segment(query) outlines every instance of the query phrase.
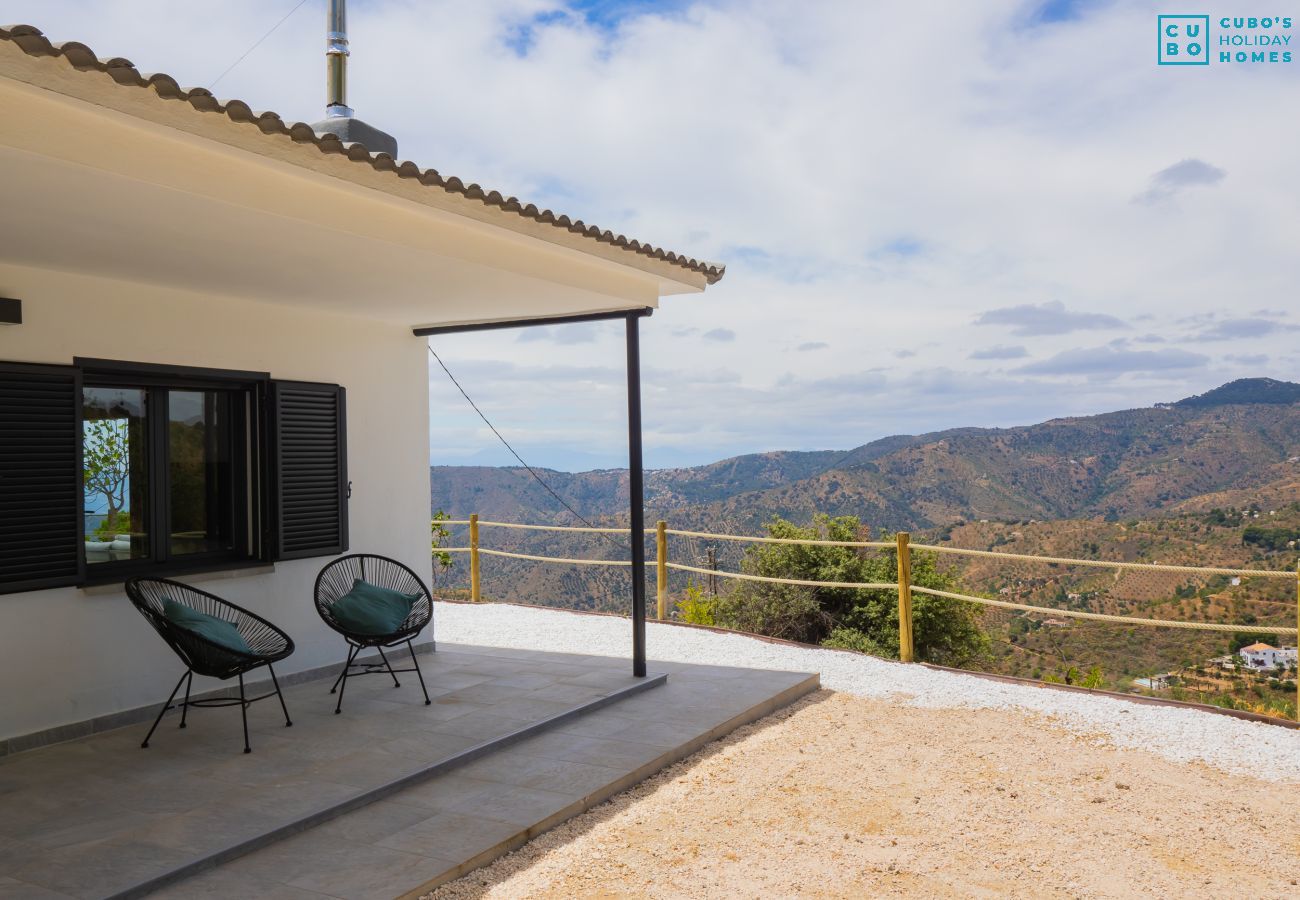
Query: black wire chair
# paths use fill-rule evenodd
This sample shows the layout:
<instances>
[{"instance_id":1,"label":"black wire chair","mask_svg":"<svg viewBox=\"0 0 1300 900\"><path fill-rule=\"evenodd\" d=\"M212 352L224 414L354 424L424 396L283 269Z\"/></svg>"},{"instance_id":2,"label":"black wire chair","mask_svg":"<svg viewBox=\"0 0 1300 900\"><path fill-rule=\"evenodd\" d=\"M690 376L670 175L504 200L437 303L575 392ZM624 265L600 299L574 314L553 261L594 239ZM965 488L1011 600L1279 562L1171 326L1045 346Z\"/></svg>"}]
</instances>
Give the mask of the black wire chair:
<instances>
[{"instance_id":1,"label":"black wire chair","mask_svg":"<svg viewBox=\"0 0 1300 900\"><path fill-rule=\"evenodd\" d=\"M344 668L329 691L338 694L335 713L339 713L348 678L368 674L390 674L396 687L401 687L396 672L416 672L427 706L431 703L411 641L432 620L432 598L428 587L413 571L398 561L378 555L353 554L339 558L322 569L317 578L314 591L316 610L329 627L343 636L348 645L348 655ZM351 590L357 580L418 597L406 618L395 632L385 635L362 634L354 631L333 616L333 605ZM406 643L413 664L411 668L394 669L383 650ZM372 647L378 650L382 663L355 661L361 650Z\"/></svg>"},{"instance_id":2,"label":"black wire chair","mask_svg":"<svg viewBox=\"0 0 1300 900\"><path fill-rule=\"evenodd\" d=\"M140 746L145 749L166 711L177 706L183 710L179 728L185 728L188 707L221 707L239 705L243 719L244 753L250 753L246 708L253 703L274 696L279 698L287 727L293 726L272 665L294 652L294 643L285 632L253 613L213 595L176 581L137 577L127 580L125 587L128 598L187 667ZM163 605L166 598L199 612L220 618L233 624L252 652L244 653L221 645L174 623L164 615ZM192 680L195 673L223 680L238 676L240 697L189 699ZM274 686L273 691L254 698L246 698L243 673L266 665ZM178 704L172 704L182 683L186 683L185 699Z\"/></svg>"}]
</instances>

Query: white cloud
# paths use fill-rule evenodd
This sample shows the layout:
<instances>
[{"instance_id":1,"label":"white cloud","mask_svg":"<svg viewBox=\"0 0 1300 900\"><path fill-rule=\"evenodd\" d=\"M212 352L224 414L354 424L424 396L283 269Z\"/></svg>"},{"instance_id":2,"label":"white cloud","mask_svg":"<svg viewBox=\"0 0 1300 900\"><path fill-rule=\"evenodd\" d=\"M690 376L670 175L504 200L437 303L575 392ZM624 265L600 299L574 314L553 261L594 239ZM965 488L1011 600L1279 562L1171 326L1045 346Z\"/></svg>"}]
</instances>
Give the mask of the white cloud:
<instances>
[{"instance_id":1,"label":"white cloud","mask_svg":"<svg viewBox=\"0 0 1300 900\"><path fill-rule=\"evenodd\" d=\"M1224 359L1246 366L1261 366L1268 363L1269 357L1265 354L1227 354Z\"/></svg>"},{"instance_id":2,"label":"white cloud","mask_svg":"<svg viewBox=\"0 0 1300 900\"><path fill-rule=\"evenodd\" d=\"M1135 197L1136 202L1147 203L1156 203L1170 198L1181 191L1194 187L1216 185L1228 175L1225 171L1199 159L1185 159L1153 174L1147 190Z\"/></svg>"},{"instance_id":3,"label":"white cloud","mask_svg":"<svg viewBox=\"0 0 1300 900\"><path fill-rule=\"evenodd\" d=\"M887 434L961 425L1000 425L1177 399L1247 374L1288 378L1288 370L1262 371L1259 356L1285 361L1295 336L1282 328L1250 335L1250 345L1194 341L1231 320L1274 318L1251 310L1286 305L1300 274L1293 151L1300 137L1291 67L1214 66L1189 72L1155 66L1155 16L1165 8L1147 0L1081 2L1060 22L1027 0L985 0L979 3L716 0L593 26L555 0L371 0L352 4L352 101L360 116L398 136L402 156L633 236L730 265L726 279L700 297L670 297L643 327L648 460L660 465L770 448L847 447ZM625 438L621 324L524 340L508 332L439 339L439 351L520 450L546 464L619 464ZM206 84L279 18L287 4L232 0L217 5L155 0L0 0L0 21L35 23L56 40L77 40L192 84ZM323 113L322 15L309 3L223 80L217 92L311 122ZM433 454L439 461L465 461L493 438L434 371ZM1076 328L1043 325L1056 312L1100 325L1142 321L1141 333L1165 339L1158 349L1100 348L1094 364L1084 362ZM1026 338L1019 373L989 375L989 364L1016 332ZM1132 203L1135 193L1160 189L1176 202ZM1252 13L1246 0L1224 0L1215 11ZM1039 324L1005 319L1013 310L1038 310ZM735 340L701 340L707 333L729 331ZM972 324L1002 310L1003 324Z\"/></svg>"},{"instance_id":4,"label":"white cloud","mask_svg":"<svg viewBox=\"0 0 1300 900\"><path fill-rule=\"evenodd\" d=\"M736 334L734 330L726 328L713 328L701 334L704 339L717 342L729 343L736 339Z\"/></svg>"},{"instance_id":5,"label":"white cloud","mask_svg":"<svg viewBox=\"0 0 1300 900\"><path fill-rule=\"evenodd\" d=\"M1216 322L1195 335L1196 341L1217 341L1247 339L1255 340L1285 332L1293 332L1300 330L1300 326L1280 322L1272 318L1248 318L1224 319Z\"/></svg>"},{"instance_id":6,"label":"white cloud","mask_svg":"<svg viewBox=\"0 0 1300 900\"><path fill-rule=\"evenodd\" d=\"M987 347L978 348L970 353L968 358L975 360L1005 360L1026 358L1029 354L1026 348L1022 346L1011 346L996 345Z\"/></svg>"},{"instance_id":7,"label":"white cloud","mask_svg":"<svg viewBox=\"0 0 1300 900\"><path fill-rule=\"evenodd\" d=\"M1022 366L1017 371L1021 373L1052 376L1061 375L1115 376L1124 374L1178 371L1202 368L1210 362L1207 356L1179 349L1142 350L1138 351L1108 345L1101 347L1064 351L1044 360Z\"/></svg>"},{"instance_id":8,"label":"white cloud","mask_svg":"<svg viewBox=\"0 0 1300 900\"><path fill-rule=\"evenodd\" d=\"M1027 304L990 310L982 313L974 321L974 325L995 325L1008 327L1011 334L1022 336L1059 335L1082 330L1115 329L1127 327L1124 322L1114 316L1101 313L1069 311L1060 301L1050 301L1039 304Z\"/></svg>"}]
</instances>

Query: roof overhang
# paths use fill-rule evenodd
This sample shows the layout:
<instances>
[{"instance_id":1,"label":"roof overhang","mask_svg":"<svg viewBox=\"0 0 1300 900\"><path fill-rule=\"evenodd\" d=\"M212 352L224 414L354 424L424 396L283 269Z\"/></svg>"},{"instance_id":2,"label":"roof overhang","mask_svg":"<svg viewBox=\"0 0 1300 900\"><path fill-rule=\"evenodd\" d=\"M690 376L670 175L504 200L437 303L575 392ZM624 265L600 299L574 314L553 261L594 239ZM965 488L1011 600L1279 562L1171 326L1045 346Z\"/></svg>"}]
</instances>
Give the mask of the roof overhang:
<instances>
[{"instance_id":1,"label":"roof overhang","mask_svg":"<svg viewBox=\"0 0 1300 900\"><path fill-rule=\"evenodd\" d=\"M153 88L126 90L107 73L79 71L62 58L26 54L10 41L0 41L0 192L8 215L0 216L0 262L98 275L379 319L416 328L471 322L551 317L656 307L661 296L702 291L722 270L701 271L493 206L460 193L434 187L282 135L269 135L252 122L200 111L187 102L164 102Z\"/></svg>"}]
</instances>

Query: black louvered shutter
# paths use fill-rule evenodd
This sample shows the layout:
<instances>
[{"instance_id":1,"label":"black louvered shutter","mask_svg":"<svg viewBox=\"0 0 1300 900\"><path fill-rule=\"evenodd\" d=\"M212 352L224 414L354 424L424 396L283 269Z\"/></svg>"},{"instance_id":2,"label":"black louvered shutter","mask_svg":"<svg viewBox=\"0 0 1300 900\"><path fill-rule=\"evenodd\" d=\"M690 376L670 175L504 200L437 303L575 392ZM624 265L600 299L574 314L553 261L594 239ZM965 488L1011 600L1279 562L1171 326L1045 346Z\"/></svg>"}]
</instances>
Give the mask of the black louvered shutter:
<instances>
[{"instance_id":1,"label":"black louvered shutter","mask_svg":"<svg viewBox=\"0 0 1300 900\"><path fill-rule=\"evenodd\" d=\"M271 433L273 439L272 470L275 506L273 548L275 558L280 560L340 554L348 550L345 390L337 385L273 381L270 389Z\"/></svg>"},{"instance_id":2,"label":"black louvered shutter","mask_svg":"<svg viewBox=\"0 0 1300 900\"><path fill-rule=\"evenodd\" d=\"M81 476L80 374L71 367L0 363L0 594L75 584L82 578L81 548L84 509Z\"/></svg>"}]
</instances>

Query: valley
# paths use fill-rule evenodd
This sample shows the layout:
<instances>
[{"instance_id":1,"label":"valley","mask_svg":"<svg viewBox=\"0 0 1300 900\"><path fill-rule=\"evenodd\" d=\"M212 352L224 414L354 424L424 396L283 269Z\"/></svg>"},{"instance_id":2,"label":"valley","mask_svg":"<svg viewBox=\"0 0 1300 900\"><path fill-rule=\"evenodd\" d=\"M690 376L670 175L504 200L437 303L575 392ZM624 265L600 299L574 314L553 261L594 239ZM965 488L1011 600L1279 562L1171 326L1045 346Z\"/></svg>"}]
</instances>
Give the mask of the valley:
<instances>
[{"instance_id":1,"label":"valley","mask_svg":"<svg viewBox=\"0 0 1300 900\"><path fill-rule=\"evenodd\" d=\"M893 436L847 451L779 452L747 455L699 467L646 472L647 523L663 518L675 529L760 536L774 516L805 525L817 514L858 517L864 539L907 529L915 543L1058 557L1295 571L1300 530L1300 385L1252 378L1177 403L1005 429L958 429L917 436ZM1192 621L1295 626L1295 580L1207 577L943 555L941 563L961 592L1049 608ZM1239 634L1127 626L988 608L983 616L991 650L977 667L1026 677L1073 680L1092 670L1106 687L1127 689L1135 679L1201 664L1255 638L1246 628ZM433 467L431 505L459 518L476 511L483 520L575 525L575 521L524 469ZM483 566L484 593L493 599L626 613L629 594L625 569L554 565L491 557ZM545 471L540 474L568 503L597 525L617 527L626 523L627 483L623 470L568 473ZM625 559L625 541L600 535L539 533L487 528L482 545L509 551L567 557ZM743 564L744 544L675 537L670 540L671 560L734 572ZM453 593L467 586L466 560L460 555L440 586ZM673 572L670 590L679 597L689 579Z\"/></svg>"}]
</instances>

